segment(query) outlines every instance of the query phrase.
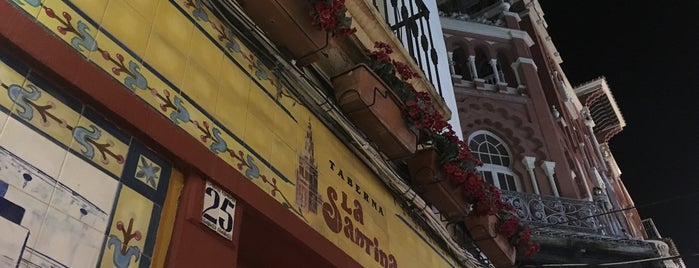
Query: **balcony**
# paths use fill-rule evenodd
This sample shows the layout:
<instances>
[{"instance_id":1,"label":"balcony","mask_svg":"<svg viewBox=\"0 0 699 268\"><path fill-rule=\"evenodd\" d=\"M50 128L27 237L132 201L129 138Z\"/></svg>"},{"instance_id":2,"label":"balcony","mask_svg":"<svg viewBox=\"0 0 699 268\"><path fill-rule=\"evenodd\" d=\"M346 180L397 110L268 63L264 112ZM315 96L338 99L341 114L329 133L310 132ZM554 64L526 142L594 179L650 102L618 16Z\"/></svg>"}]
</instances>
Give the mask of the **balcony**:
<instances>
[{"instance_id":1,"label":"balcony","mask_svg":"<svg viewBox=\"0 0 699 268\"><path fill-rule=\"evenodd\" d=\"M504 200L515 208L520 219L530 225L534 229L548 229L589 234L611 236L624 236L613 230L611 214L597 202L538 195L522 192L502 191Z\"/></svg>"},{"instance_id":2,"label":"balcony","mask_svg":"<svg viewBox=\"0 0 699 268\"><path fill-rule=\"evenodd\" d=\"M657 257L663 245L655 241L636 239L632 238L622 230L613 212L607 208L605 200L598 197L595 201L588 201L537 195L528 193L507 191L502 191L503 199L515 208L517 215L521 221L531 226L534 240L541 244L542 249L532 260L519 260L523 263L592 263L626 261Z\"/></svg>"}]
</instances>

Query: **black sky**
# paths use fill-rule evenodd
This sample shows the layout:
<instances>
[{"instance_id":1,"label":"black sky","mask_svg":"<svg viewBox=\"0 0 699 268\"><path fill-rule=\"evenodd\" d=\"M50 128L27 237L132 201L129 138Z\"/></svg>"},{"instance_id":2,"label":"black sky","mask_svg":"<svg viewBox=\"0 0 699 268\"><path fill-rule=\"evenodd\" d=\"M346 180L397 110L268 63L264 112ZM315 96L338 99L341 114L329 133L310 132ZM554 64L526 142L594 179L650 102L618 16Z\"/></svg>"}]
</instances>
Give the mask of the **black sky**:
<instances>
[{"instance_id":1,"label":"black sky","mask_svg":"<svg viewBox=\"0 0 699 268\"><path fill-rule=\"evenodd\" d=\"M680 1L670 0L658 1L604 0L570 1L552 0L540 0L548 26L548 31L563 59L562 67L571 83L576 85L605 75L628 126L611 140L611 148L622 171L622 178L643 218L653 218L662 235L674 239L682 255L699 254L699 154L699 12L699 1L691 0ZM699 267L699 257L684 257L688 267Z\"/></svg>"}]
</instances>

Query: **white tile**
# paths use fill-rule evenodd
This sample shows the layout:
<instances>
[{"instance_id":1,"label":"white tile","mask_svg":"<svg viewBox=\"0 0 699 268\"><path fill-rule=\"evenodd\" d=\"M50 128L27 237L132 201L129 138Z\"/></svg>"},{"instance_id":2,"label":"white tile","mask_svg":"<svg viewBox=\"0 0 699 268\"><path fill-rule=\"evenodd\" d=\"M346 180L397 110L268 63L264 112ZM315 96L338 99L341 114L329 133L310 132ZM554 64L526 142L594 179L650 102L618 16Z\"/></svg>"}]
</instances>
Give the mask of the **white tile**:
<instances>
[{"instance_id":1,"label":"white tile","mask_svg":"<svg viewBox=\"0 0 699 268\"><path fill-rule=\"evenodd\" d=\"M27 229L4 218L0 217L0 230L3 230L3 234L0 238L0 267L15 267L21 261L20 258L24 249L25 243L29 233Z\"/></svg>"},{"instance_id":2,"label":"white tile","mask_svg":"<svg viewBox=\"0 0 699 268\"><path fill-rule=\"evenodd\" d=\"M67 266L63 265L55 260L54 260L48 256L43 255L37 252L32 248L26 247L22 257L22 262L20 266L22 268L35 268L39 267L62 268L67 268Z\"/></svg>"},{"instance_id":3,"label":"white tile","mask_svg":"<svg viewBox=\"0 0 699 268\"><path fill-rule=\"evenodd\" d=\"M0 145L44 172L54 178L58 175L67 152L64 148L60 147L53 142L13 118L9 118L0 138Z\"/></svg>"},{"instance_id":4,"label":"white tile","mask_svg":"<svg viewBox=\"0 0 699 268\"><path fill-rule=\"evenodd\" d=\"M42 202L48 204L55 186L56 181L29 164L0 147L0 180L32 196Z\"/></svg>"},{"instance_id":5,"label":"white tile","mask_svg":"<svg viewBox=\"0 0 699 268\"><path fill-rule=\"evenodd\" d=\"M105 232L108 225L110 206L106 211L98 207L87 199L81 194L61 184L59 184L56 188L51 201L50 206L100 231Z\"/></svg>"},{"instance_id":6,"label":"white tile","mask_svg":"<svg viewBox=\"0 0 699 268\"><path fill-rule=\"evenodd\" d=\"M9 186L8 190L4 198L25 209L24 215L21 222L22 226L30 230L30 235L27 244L29 246L34 246L36 241L37 236L40 231L44 221L44 219L48 209L48 204L43 203L22 191L23 190L18 189L13 186Z\"/></svg>"},{"instance_id":7,"label":"white tile","mask_svg":"<svg viewBox=\"0 0 699 268\"><path fill-rule=\"evenodd\" d=\"M49 208L46 219L38 238L35 250L51 258L68 267L95 267L100 254L100 250L104 237L103 233L53 208Z\"/></svg>"},{"instance_id":8,"label":"white tile","mask_svg":"<svg viewBox=\"0 0 699 268\"><path fill-rule=\"evenodd\" d=\"M93 215L98 217L100 213L108 215L111 213L118 186L118 181L95 167L89 163L70 153L66 159L57 180L65 186L56 188L58 189L67 188L76 193L74 194L67 192L67 196L61 197L57 197L51 205L72 215L79 219L81 214L79 209L74 206L80 206L88 210L88 214L97 213ZM91 225L100 230L106 230L106 219L105 222L98 221L94 222L96 225L86 222ZM91 218L83 217L86 221Z\"/></svg>"}]
</instances>

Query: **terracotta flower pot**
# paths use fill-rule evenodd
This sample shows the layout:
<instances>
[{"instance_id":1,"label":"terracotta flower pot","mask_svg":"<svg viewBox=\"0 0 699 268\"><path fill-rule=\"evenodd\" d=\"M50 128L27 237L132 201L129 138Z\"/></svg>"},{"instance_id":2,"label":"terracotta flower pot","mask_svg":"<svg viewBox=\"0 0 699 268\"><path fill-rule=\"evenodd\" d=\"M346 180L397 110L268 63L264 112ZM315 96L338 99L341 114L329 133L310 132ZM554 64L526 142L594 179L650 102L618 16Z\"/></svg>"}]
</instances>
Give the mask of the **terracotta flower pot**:
<instances>
[{"instance_id":1,"label":"terracotta flower pot","mask_svg":"<svg viewBox=\"0 0 699 268\"><path fill-rule=\"evenodd\" d=\"M316 29L311 23L311 19L310 12L314 9L307 0L237 0L250 18L266 33L268 38L281 50L290 54L296 60L298 65L306 65L311 63L317 59L320 51L327 47L329 35L326 31Z\"/></svg>"},{"instance_id":2,"label":"terracotta flower pot","mask_svg":"<svg viewBox=\"0 0 699 268\"><path fill-rule=\"evenodd\" d=\"M512 267L515 261L516 254L516 250L505 237L499 234L497 227L497 216L482 216L480 217L470 216L466 218L465 223L473 239L494 266L498 268Z\"/></svg>"},{"instance_id":3,"label":"terracotta flower pot","mask_svg":"<svg viewBox=\"0 0 699 268\"><path fill-rule=\"evenodd\" d=\"M439 210L441 215L449 221L461 220L465 218L468 213L469 206L464 192L461 186L453 184L446 175L438 161L438 153L434 148L419 150L415 156L407 161L410 177L413 185L418 193L428 202L434 206Z\"/></svg>"},{"instance_id":4,"label":"terracotta flower pot","mask_svg":"<svg viewBox=\"0 0 699 268\"><path fill-rule=\"evenodd\" d=\"M377 145L382 152L392 160L403 158L411 155L415 152L417 144L417 135L409 129L402 114L404 104L366 64L360 64L348 71L332 78L336 98L340 107L357 127L363 131L371 141Z\"/></svg>"}]
</instances>

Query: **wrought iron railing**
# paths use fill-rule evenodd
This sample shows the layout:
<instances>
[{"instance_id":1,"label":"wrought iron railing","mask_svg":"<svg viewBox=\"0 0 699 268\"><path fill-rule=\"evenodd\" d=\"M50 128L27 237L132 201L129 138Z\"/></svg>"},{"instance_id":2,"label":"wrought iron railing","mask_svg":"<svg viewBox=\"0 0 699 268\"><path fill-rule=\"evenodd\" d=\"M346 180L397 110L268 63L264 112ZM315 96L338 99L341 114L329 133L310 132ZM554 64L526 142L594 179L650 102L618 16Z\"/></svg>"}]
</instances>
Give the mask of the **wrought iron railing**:
<instances>
[{"instance_id":1,"label":"wrought iron railing","mask_svg":"<svg viewBox=\"0 0 699 268\"><path fill-rule=\"evenodd\" d=\"M422 0L372 0L372 3L383 16L386 22L415 61L425 73L428 79L433 85L440 95L442 95L442 88L439 76L439 72L438 63L439 59L438 54L434 46L435 40L439 41L443 40L441 36L433 36L432 29L430 22L430 11ZM437 21L435 26L439 28L439 21Z\"/></svg>"},{"instance_id":2,"label":"wrought iron railing","mask_svg":"<svg viewBox=\"0 0 699 268\"><path fill-rule=\"evenodd\" d=\"M612 236L620 236L612 230L612 218L608 210L594 202L583 200L579 200L549 196L544 196L520 192L502 191L502 198L515 208L516 214L522 221L531 225L533 229L555 229L569 231Z\"/></svg>"}]
</instances>

